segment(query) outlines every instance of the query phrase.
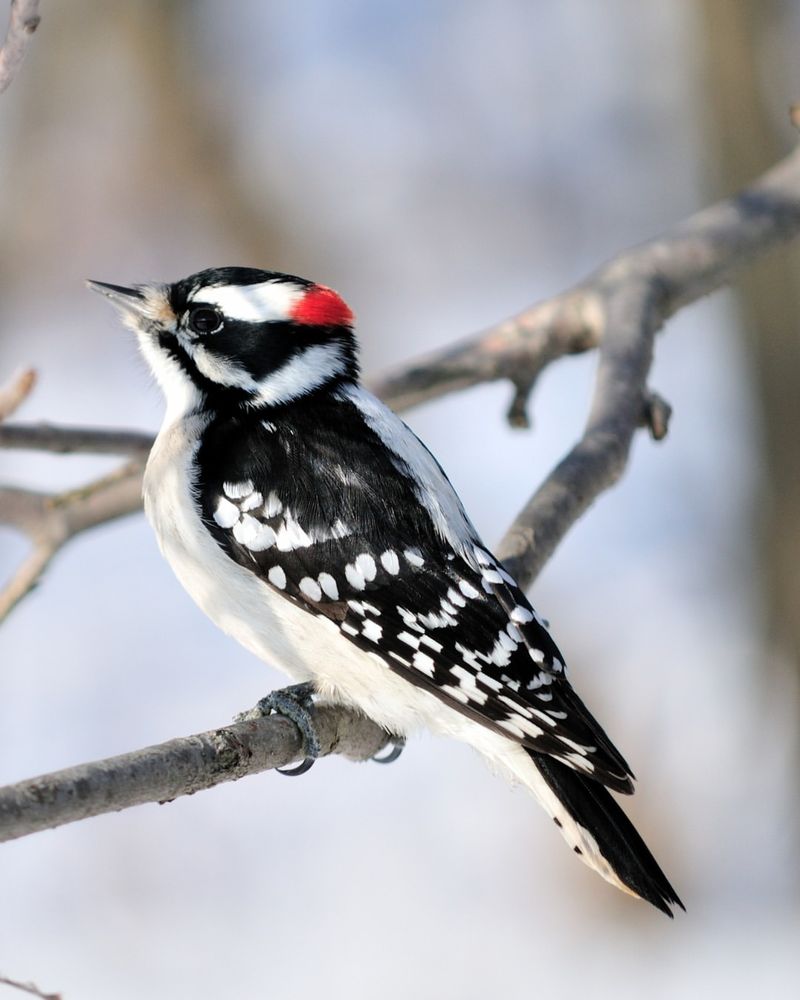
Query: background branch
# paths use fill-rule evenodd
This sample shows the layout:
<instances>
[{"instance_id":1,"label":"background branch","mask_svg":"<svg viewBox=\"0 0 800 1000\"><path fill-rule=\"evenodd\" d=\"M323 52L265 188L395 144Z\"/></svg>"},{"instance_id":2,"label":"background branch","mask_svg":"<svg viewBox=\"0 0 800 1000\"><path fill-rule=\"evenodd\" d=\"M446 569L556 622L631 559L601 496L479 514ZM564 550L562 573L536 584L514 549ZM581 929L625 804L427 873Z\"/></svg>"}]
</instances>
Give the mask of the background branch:
<instances>
[{"instance_id":1,"label":"background branch","mask_svg":"<svg viewBox=\"0 0 800 1000\"><path fill-rule=\"evenodd\" d=\"M9 24L5 40L0 53L0 93L4 92L11 83L23 60L31 36L39 25L41 19L38 13L39 0L11 0L11 6Z\"/></svg>"},{"instance_id":2,"label":"background branch","mask_svg":"<svg viewBox=\"0 0 800 1000\"><path fill-rule=\"evenodd\" d=\"M0 975L0 985L8 986L27 994L41 998L41 1000L62 1000L61 994L53 993L45 993L34 984L30 982L26 983L10 979L4 976Z\"/></svg>"},{"instance_id":3,"label":"background branch","mask_svg":"<svg viewBox=\"0 0 800 1000\"><path fill-rule=\"evenodd\" d=\"M736 268L800 232L800 153L795 152L735 197L700 212L662 236L622 254L573 289L456 346L433 354L372 386L385 401L399 410L487 380L509 379L516 390L509 418L522 424L528 397L542 369L561 356L600 347L592 407L583 436L527 502L504 538L498 553L523 586L529 585L574 522L601 492L617 481L624 470L635 430L644 424L657 439L666 432L670 406L647 388L656 332L675 311L728 281ZM275 718L243 723L0 789L0 814L6 838L147 801L160 801L286 763L298 757L300 736L289 720ZM9 608L36 582L55 552L76 533L139 508L143 457L149 438L130 432L47 427L29 428L7 425L0 429L0 444L48 450L132 454L137 456L115 473L81 490L54 497L9 488L0 493L3 520L30 535L35 551L3 594L0 610ZM372 723L341 708L318 709L324 752L342 752L359 759L372 755L387 737Z\"/></svg>"}]
</instances>

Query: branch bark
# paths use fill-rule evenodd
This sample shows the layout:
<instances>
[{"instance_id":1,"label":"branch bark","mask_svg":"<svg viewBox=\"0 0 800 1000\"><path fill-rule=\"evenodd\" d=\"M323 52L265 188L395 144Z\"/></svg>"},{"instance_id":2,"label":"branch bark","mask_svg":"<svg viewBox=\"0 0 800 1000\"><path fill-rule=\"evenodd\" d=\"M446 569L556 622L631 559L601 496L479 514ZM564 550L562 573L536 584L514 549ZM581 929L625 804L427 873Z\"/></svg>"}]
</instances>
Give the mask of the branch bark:
<instances>
[{"instance_id":1,"label":"branch bark","mask_svg":"<svg viewBox=\"0 0 800 1000\"><path fill-rule=\"evenodd\" d=\"M636 428L645 424L657 439L665 434L670 407L647 387L656 332L675 311L729 281L737 268L800 233L800 152L795 152L736 196L708 208L654 240L623 253L573 289L453 347L435 353L374 384L375 393L400 410L485 381L508 379L515 390L509 418L523 424L528 398L541 371L557 358L599 347L598 367L590 415L581 439L532 496L509 529L497 552L522 585L528 587L576 519L623 474ZM174 740L164 746L25 782L0 791L0 815L14 836L144 801L158 801L296 760L300 736L289 720L269 719L222 728L211 734ZM118 431L4 425L0 430L0 446L138 455L125 472L101 490L94 484L55 508L66 521L55 531L56 549L77 532L139 507L141 456L147 437ZM41 531L49 539L52 498L6 490L0 497L7 519L35 539ZM333 727L355 725L357 718L341 707L318 710ZM359 731L380 746L387 737L369 720L358 719ZM348 752L350 735L339 733L323 746L327 752ZM247 739L261 739L262 729L277 735L270 754ZM243 742L248 752L233 751L234 765L226 768L218 759Z\"/></svg>"},{"instance_id":2,"label":"branch bark","mask_svg":"<svg viewBox=\"0 0 800 1000\"><path fill-rule=\"evenodd\" d=\"M162 803L224 782L290 764L303 756L302 738L295 724L282 716L270 716L238 722L220 729L178 739L105 760L77 766L0 789L0 843L71 822L149 802ZM388 741L387 734L373 722L341 706L317 705L311 712L323 755L339 753L354 761L366 761L380 751Z\"/></svg>"},{"instance_id":3,"label":"branch bark","mask_svg":"<svg viewBox=\"0 0 800 1000\"><path fill-rule=\"evenodd\" d=\"M11 0L10 20L5 40L0 53L0 95L8 88L23 61L30 38L38 27L41 19L38 13L39 0Z\"/></svg>"},{"instance_id":4,"label":"branch bark","mask_svg":"<svg viewBox=\"0 0 800 1000\"><path fill-rule=\"evenodd\" d=\"M33 549L0 592L0 624L13 609L38 583L54 557L67 542L85 530L137 511L141 506L141 486L144 458L126 463L111 474L78 489L54 495L14 488L0 488L0 522L16 528L27 535L33 543Z\"/></svg>"}]
</instances>

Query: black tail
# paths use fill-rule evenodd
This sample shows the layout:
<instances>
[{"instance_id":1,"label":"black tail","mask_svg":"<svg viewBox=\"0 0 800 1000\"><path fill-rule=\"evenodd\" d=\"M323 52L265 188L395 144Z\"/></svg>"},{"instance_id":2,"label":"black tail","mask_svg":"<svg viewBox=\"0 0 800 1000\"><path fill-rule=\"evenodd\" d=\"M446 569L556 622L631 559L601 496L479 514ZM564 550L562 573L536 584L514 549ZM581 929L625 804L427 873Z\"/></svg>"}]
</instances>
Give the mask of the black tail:
<instances>
[{"instance_id":1,"label":"black tail","mask_svg":"<svg viewBox=\"0 0 800 1000\"><path fill-rule=\"evenodd\" d=\"M672 917L671 905L685 908L656 861L630 821L607 789L596 781L572 769L552 757L533 752L531 756L546 783L561 803L569 817L595 839L601 854L618 879L634 893ZM578 847L574 847L577 853L582 853ZM562 825L556 816L557 825Z\"/></svg>"}]
</instances>

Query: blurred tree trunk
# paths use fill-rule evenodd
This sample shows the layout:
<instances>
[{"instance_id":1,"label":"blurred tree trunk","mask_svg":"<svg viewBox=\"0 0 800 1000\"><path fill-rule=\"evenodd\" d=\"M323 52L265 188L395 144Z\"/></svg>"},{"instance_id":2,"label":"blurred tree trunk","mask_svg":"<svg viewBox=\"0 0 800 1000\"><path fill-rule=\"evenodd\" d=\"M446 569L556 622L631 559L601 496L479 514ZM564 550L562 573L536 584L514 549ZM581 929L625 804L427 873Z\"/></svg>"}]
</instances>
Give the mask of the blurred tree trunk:
<instances>
[{"instance_id":1,"label":"blurred tree trunk","mask_svg":"<svg viewBox=\"0 0 800 1000\"><path fill-rule=\"evenodd\" d=\"M218 81L205 75L200 45L187 46L184 39L201 37L203 12L188 0L162 4L142 0L120 5L97 5L85 0L74 0L47 13L51 44L34 49L28 83L15 100L19 110L5 167L3 202L4 225L0 237L5 262L0 282L14 290L28 277L35 286L50 277L41 270L75 252L74 239L110 244L110 232L89 231L85 219L108 219L110 230L119 215L118 203L136 202L141 229L128 235L135 244L147 247L155 275L161 259L206 245L211 248L201 267L220 264L220 250L233 261L268 267L291 242L291 234L267 188L255 192L246 182ZM97 97L98 83L110 74L111 86L122 88L118 121L108 121L108 107ZM53 184L53 164L58 164L61 184ZM260 127L267 128L269 111L266 107Z\"/></svg>"},{"instance_id":2,"label":"blurred tree trunk","mask_svg":"<svg viewBox=\"0 0 800 1000\"><path fill-rule=\"evenodd\" d=\"M763 582L767 647L798 676L800 668L800 410L800 249L789 247L780 255L758 262L738 280L737 291L754 392L761 416L759 455L763 470L756 514L756 564ZM789 105L800 96L789 92L789 64L798 54L788 51L785 40L793 36L781 23L791 15L790 6L777 0L700 0L703 84L709 102L704 123L707 136L708 173L715 198L735 190L785 153L798 138L789 123Z\"/></svg>"}]
</instances>

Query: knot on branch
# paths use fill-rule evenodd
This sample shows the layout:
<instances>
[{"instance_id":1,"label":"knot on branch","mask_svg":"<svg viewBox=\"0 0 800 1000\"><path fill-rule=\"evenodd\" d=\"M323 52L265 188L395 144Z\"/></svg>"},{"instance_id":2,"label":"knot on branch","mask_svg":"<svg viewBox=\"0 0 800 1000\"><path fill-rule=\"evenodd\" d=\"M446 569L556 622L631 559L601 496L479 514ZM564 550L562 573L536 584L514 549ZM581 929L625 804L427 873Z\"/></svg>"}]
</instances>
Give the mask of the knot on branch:
<instances>
[{"instance_id":1,"label":"knot on branch","mask_svg":"<svg viewBox=\"0 0 800 1000\"><path fill-rule=\"evenodd\" d=\"M658 441L663 440L667 435L673 410L670 404L658 394L652 391L648 391L644 393L641 426L647 428L653 440Z\"/></svg>"}]
</instances>

